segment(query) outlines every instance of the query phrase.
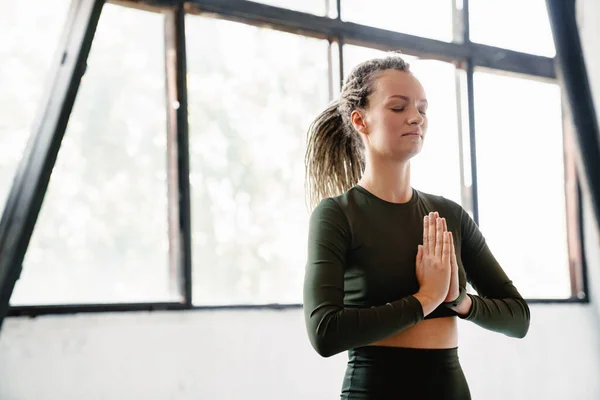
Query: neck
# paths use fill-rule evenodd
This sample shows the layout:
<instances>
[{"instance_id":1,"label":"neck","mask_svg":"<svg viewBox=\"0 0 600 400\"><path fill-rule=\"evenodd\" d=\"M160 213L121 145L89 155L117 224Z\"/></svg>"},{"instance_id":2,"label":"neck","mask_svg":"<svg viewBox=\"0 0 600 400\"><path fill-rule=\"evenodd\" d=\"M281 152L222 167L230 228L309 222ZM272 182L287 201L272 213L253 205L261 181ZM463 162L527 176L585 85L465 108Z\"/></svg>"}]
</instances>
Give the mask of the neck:
<instances>
[{"instance_id":1,"label":"neck","mask_svg":"<svg viewBox=\"0 0 600 400\"><path fill-rule=\"evenodd\" d=\"M400 203L405 203L410 201L413 193L410 181L410 161L406 161L395 163L385 162L378 162L375 160L366 160L365 170L358 184L376 196L389 202Z\"/></svg>"}]
</instances>

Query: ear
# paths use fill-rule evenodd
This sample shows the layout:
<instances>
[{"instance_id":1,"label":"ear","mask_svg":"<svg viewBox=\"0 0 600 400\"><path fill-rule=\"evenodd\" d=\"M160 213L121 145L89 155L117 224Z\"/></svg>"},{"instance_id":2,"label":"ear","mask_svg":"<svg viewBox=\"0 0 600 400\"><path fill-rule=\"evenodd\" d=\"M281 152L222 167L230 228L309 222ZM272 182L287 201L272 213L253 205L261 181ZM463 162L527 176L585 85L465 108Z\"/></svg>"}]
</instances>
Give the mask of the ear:
<instances>
[{"instance_id":1,"label":"ear","mask_svg":"<svg viewBox=\"0 0 600 400\"><path fill-rule=\"evenodd\" d=\"M368 130L366 121L366 117L364 112L365 111L357 109L353 110L350 117L351 119L352 124L356 130L360 133L364 134L368 134Z\"/></svg>"}]
</instances>

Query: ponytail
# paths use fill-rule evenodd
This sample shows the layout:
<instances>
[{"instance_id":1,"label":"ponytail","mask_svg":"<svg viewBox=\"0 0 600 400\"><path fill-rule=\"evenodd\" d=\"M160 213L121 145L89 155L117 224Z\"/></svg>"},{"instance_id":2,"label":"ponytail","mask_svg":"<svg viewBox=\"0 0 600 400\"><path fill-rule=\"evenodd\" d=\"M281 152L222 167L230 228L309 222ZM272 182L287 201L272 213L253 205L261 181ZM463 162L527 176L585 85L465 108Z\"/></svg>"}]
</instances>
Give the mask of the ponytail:
<instances>
[{"instance_id":1,"label":"ponytail","mask_svg":"<svg viewBox=\"0 0 600 400\"><path fill-rule=\"evenodd\" d=\"M357 183L361 176L365 166L363 151L363 144L357 132L346 122L339 111L339 101L334 101L322 112L317 117L309 127L307 138L307 148L305 158L305 166L306 172L305 189L309 208L313 209L322 199L339 195L348 190Z\"/></svg>"}]
</instances>

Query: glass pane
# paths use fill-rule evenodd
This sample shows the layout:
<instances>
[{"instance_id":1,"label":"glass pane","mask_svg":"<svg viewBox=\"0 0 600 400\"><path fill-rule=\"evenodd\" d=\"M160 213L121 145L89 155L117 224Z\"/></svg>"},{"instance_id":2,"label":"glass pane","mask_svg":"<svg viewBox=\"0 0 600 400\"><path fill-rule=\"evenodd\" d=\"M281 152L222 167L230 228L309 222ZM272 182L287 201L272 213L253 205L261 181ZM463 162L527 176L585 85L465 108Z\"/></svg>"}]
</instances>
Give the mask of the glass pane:
<instances>
[{"instance_id":1,"label":"glass pane","mask_svg":"<svg viewBox=\"0 0 600 400\"><path fill-rule=\"evenodd\" d=\"M565 298L570 296L567 243L561 102L560 89L557 85L481 72L474 75L478 188L480 225L492 251L523 296L531 298Z\"/></svg>"},{"instance_id":2,"label":"glass pane","mask_svg":"<svg viewBox=\"0 0 600 400\"><path fill-rule=\"evenodd\" d=\"M449 42L453 41L453 7L452 0L370 0L367 7L365 0L341 0L341 16L342 20L383 29Z\"/></svg>"},{"instance_id":3,"label":"glass pane","mask_svg":"<svg viewBox=\"0 0 600 400\"><path fill-rule=\"evenodd\" d=\"M411 160L411 184L416 188L425 192L442 195L461 204L461 192L459 146L459 135L455 73L455 67L451 64L433 60L426 60L408 56L403 56L410 64L411 69L416 77L420 80L425 90L429 105L427 113L429 125L422 152ZM357 46L344 45L344 73L346 77L355 65L370 58L385 55L385 52Z\"/></svg>"},{"instance_id":4,"label":"glass pane","mask_svg":"<svg viewBox=\"0 0 600 400\"><path fill-rule=\"evenodd\" d=\"M164 28L162 15L106 4L103 10L84 76L25 260L23 272L12 296L12 304L52 304L162 301L176 298L169 292L168 263L165 107Z\"/></svg>"},{"instance_id":5,"label":"glass pane","mask_svg":"<svg viewBox=\"0 0 600 400\"><path fill-rule=\"evenodd\" d=\"M47 76L68 12L70 0L58 0L50 2L46 0L4 1L0 3L0 37L6 40L0 40L0 102L0 213L2 212L11 187L14 175L29 136L33 121L36 115L46 83Z\"/></svg>"},{"instance_id":6,"label":"glass pane","mask_svg":"<svg viewBox=\"0 0 600 400\"><path fill-rule=\"evenodd\" d=\"M469 1L470 39L474 42L517 51L551 57L555 57L555 49L545 0L505 0L501 1Z\"/></svg>"},{"instance_id":7,"label":"glass pane","mask_svg":"<svg viewBox=\"0 0 600 400\"><path fill-rule=\"evenodd\" d=\"M305 203L304 180L304 160L306 131L310 123L329 102L328 45L326 41L225 21L193 16L187 16L188 46L195 50L188 53L188 66L193 235L194 304L219 304L300 303L305 262L308 213Z\"/></svg>"},{"instance_id":8,"label":"glass pane","mask_svg":"<svg viewBox=\"0 0 600 400\"><path fill-rule=\"evenodd\" d=\"M328 16L334 18L337 16L336 4L336 0L304 0L300 1L296 0L256 0L256 2L274 6L317 15L322 16Z\"/></svg>"}]
</instances>

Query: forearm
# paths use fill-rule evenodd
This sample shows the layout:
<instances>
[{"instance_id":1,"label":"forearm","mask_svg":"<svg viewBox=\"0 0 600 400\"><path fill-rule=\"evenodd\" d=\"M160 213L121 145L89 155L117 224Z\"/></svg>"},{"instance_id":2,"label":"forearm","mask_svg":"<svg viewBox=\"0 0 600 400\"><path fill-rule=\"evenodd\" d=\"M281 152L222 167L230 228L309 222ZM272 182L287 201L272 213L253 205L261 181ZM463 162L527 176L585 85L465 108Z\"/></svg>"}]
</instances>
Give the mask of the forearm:
<instances>
[{"instance_id":1,"label":"forearm","mask_svg":"<svg viewBox=\"0 0 600 400\"><path fill-rule=\"evenodd\" d=\"M400 300L376 307L364 308L342 308L330 305L316 306L305 309L305 315L308 334L312 345L321 356L328 357L349 349L368 345L383 339L414 325L424 319L421 303L413 296L408 296Z\"/></svg>"},{"instance_id":2,"label":"forearm","mask_svg":"<svg viewBox=\"0 0 600 400\"><path fill-rule=\"evenodd\" d=\"M530 311L526 302L521 298L491 299L469 294L461 304L455 309L461 318L471 321L480 326L491 331L502 333L510 337L519 338L523 338L527 334L530 323Z\"/></svg>"}]
</instances>

